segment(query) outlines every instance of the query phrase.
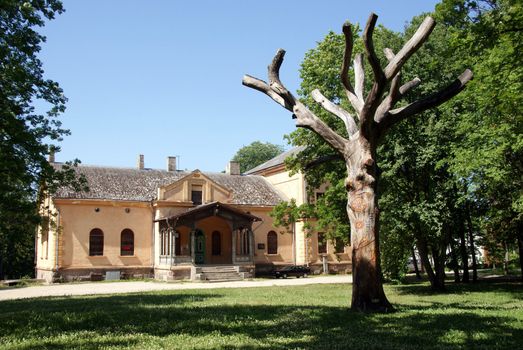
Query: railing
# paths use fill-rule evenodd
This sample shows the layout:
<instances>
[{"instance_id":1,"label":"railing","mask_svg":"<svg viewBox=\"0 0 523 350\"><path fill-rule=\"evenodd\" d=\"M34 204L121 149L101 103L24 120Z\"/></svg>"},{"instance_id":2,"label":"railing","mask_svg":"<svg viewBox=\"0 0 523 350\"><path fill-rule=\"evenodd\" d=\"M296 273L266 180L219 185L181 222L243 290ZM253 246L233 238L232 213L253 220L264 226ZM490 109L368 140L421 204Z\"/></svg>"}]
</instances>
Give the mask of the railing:
<instances>
[{"instance_id":1,"label":"railing","mask_svg":"<svg viewBox=\"0 0 523 350\"><path fill-rule=\"evenodd\" d=\"M160 256L159 259L159 264L162 265L175 265L183 263L190 263L193 261L192 260L191 256L172 256L174 257L168 256Z\"/></svg>"}]
</instances>

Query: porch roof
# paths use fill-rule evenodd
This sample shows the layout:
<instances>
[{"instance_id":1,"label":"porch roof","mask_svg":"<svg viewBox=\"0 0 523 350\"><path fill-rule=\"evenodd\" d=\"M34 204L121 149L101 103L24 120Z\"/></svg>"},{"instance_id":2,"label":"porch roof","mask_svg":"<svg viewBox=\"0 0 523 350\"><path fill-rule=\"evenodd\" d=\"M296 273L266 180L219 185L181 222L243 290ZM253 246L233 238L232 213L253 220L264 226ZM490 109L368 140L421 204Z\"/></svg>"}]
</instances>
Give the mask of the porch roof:
<instances>
[{"instance_id":1,"label":"porch roof","mask_svg":"<svg viewBox=\"0 0 523 350\"><path fill-rule=\"evenodd\" d=\"M158 219L154 221L157 222L171 220L175 221L178 224L183 225L189 222L193 222L199 220L212 216L218 216L228 220L235 220L252 223L256 221L260 221L262 220L258 217L229 205L224 204L220 202L212 202L207 204L202 205L189 209L188 211L171 216Z\"/></svg>"}]
</instances>

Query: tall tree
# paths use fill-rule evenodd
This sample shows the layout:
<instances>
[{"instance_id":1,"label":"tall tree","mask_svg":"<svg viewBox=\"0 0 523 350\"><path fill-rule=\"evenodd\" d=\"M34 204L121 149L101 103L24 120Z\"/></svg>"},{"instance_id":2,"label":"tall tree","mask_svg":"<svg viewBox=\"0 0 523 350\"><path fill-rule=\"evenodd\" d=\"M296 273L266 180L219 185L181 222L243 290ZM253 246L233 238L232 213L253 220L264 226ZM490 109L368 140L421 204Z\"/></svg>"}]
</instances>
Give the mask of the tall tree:
<instances>
[{"instance_id":1,"label":"tall tree","mask_svg":"<svg viewBox=\"0 0 523 350\"><path fill-rule=\"evenodd\" d=\"M29 1L1 0L0 5L0 177L0 258L0 279L6 276L18 276L32 273L35 226L40 221L37 209L38 191L53 191L59 183L74 182L74 176L69 166L65 167L63 171L57 171L47 162L46 155L60 149L56 144L69 132L61 127L61 123L56 117L65 110L66 100L59 85L53 81L45 79L41 61L37 57L41 44L46 39L34 29L43 26L46 20L50 20L63 11L62 3L57 0L42 1L38 0ZM42 106L51 107L44 115L34 107L37 102ZM78 187L84 186L78 182Z\"/></svg>"},{"instance_id":2,"label":"tall tree","mask_svg":"<svg viewBox=\"0 0 523 350\"><path fill-rule=\"evenodd\" d=\"M519 248L520 264L523 268L523 182L523 93L523 57L520 53L523 49L523 4L516 0L445 0L437 6L436 16L454 32L454 39L449 42L451 49L464 48L470 51L471 55L464 55L461 59L474 68L476 79L465 94L459 97L463 112L458 124L457 132L461 139L461 143L456 143L453 154L452 170L468 182L473 201L468 201L469 211L476 211L474 205L480 202L485 202L487 211L481 221L489 251L496 252L498 245L515 246L517 242ZM468 222L472 227L472 219Z\"/></svg>"},{"instance_id":3,"label":"tall tree","mask_svg":"<svg viewBox=\"0 0 523 350\"><path fill-rule=\"evenodd\" d=\"M342 119L346 127L346 136L336 132L289 92L280 81L279 72L285 52L279 49L268 69L269 83L247 75L243 79L243 84L266 94L283 107L292 112L297 126L310 129L326 141L345 161L347 176L345 183L348 197L347 210L351 225L352 264L353 287L351 308L355 310L368 311L386 311L392 308L383 291L380 262L379 245L379 212L376 193L379 175L376 163L376 152L379 143L392 126L409 117L443 103L461 91L465 85L472 77L472 73L467 70L448 87L405 106L394 109L396 104L406 92L419 84L419 78L401 84L401 68L412 55L426 40L435 26L434 20L430 17L426 18L413 36L396 54L391 50L386 50L388 64L382 69L374 48L373 34L377 19L376 14L371 14L362 36L366 57L373 71L373 82L371 90L367 94L364 88L363 56L359 54L355 56L353 69L355 74L354 87L349 78L350 62L352 58L353 36L351 25L345 24L343 28L345 47L340 76L341 82L359 123L358 125L353 115L328 99L318 90L313 91L312 96L323 108Z\"/></svg>"},{"instance_id":4,"label":"tall tree","mask_svg":"<svg viewBox=\"0 0 523 350\"><path fill-rule=\"evenodd\" d=\"M240 163L240 172L243 173L275 157L283 152L283 146L274 144L267 142L263 143L259 141L255 141L250 144L239 149L234 156L232 160Z\"/></svg>"}]
</instances>

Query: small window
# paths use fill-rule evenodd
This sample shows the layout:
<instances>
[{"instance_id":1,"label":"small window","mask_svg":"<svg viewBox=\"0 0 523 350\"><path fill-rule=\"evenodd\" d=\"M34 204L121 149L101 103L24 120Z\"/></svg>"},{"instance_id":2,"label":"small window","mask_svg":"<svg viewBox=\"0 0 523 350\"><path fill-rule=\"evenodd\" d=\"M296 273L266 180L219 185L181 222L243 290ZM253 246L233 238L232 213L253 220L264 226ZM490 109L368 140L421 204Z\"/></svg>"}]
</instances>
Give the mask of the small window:
<instances>
[{"instance_id":1,"label":"small window","mask_svg":"<svg viewBox=\"0 0 523 350\"><path fill-rule=\"evenodd\" d=\"M133 256L134 254L134 234L132 230L128 229L124 229L121 233L121 250L120 255L123 256Z\"/></svg>"},{"instance_id":2,"label":"small window","mask_svg":"<svg viewBox=\"0 0 523 350\"><path fill-rule=\"evenodd\" d=\"M221 236L220 232L216 231L215 230L212 234L212 254L213 256L217 256L221 255Z\"/></svg>"},{"instance_id":3,"label":"small window","mask_svg":"<svg viewBox=\"0 0 523 350\"><path fill-rule=\"evenodd\" d=\"M267 253L270 254L277 254L278 248L278 238L276 232L272 231L270 231L267 235Z\"/></svg>"},{"instance_id":4,"label":"small window","mask_svg":"<svg viewBox=\"0 0 523 350\"><path fill-rule=\"evenodd\" d=\"M102 230L97 228L92 230L91 231L89 237L89 256L103 256L104 242L104 235Z\"/></svg>"},{"instance_id":5,"label":"small window","mask_svg":"<svg viewBox=\"0 0 523 350\"><path fill-rule=\"evenodd\" d=\"M194 205L201 205L202 203L202 191L200 190L192 190L191 193L191 199Z\"/></svg>"},{"instance_id":6,"label":"small window","mask_svg":"<svg viewBox=\"0 0 523 350\"><path fill-rule=\"evenodd\" d=\"M327 252L327 244L324 233L318 233L318 254L326 254Z\"/></svg>"}]
</instances>

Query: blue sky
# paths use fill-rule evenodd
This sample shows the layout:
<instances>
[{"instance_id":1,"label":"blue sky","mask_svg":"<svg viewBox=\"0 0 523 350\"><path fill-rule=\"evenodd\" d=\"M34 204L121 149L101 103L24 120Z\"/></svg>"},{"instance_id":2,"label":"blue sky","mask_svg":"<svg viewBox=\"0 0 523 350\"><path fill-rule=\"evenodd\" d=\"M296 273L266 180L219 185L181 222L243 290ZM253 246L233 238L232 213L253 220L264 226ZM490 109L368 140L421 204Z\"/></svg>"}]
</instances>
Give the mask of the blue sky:
<instances>
[{"instance_id":1,"label":"blue sky","mask_svg":"<svg viewBox=\"0 0 523 350\"><path fill-rule=\"evenodd\" d=\"M249 74L266 80L266 68L278 48L284 48L287 52L281 71L281 80L293 93L300 87L299 68L304 55L331 30L339 32L345 20L364 24L371 11L379 15L378 23L397 31L402 31L405 25L414 15L433 10L437 1L403 0L338 1L280 0L249 1L245 0L149 1L94 1L64 0L66 12L47 24L41 31L47 38L40 55L47 78L58 81L68 98L67 109L61 118L64 126L73 132L61 142L62 151L56 156L58 162L79 158L84 164L124 167L135 167L138 154L145 154L145 167L163 169L168 156L179 156L179 168L192 170L221 171L239 148L257 140L285 145L283 137L295 128L290 113L264 95L241 85L242 75Z\"/></svg>"}]
</instances>

